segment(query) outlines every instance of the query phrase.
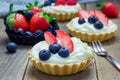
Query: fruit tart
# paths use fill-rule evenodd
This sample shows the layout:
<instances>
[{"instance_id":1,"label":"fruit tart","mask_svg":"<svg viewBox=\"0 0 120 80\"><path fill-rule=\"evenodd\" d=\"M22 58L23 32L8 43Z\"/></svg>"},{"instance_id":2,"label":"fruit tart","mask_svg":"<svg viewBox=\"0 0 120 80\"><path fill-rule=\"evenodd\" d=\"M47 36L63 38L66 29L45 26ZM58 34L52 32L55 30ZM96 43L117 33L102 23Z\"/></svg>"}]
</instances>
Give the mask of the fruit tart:
<instances>
[{"instance_id":1,"label":"fruit tart","mask_svg":"<svg viewBox=\"0 0 120 80\"><path fill-rule=\"evenodd\" d=\"M44 12L46 12L50 15L54 16L55 17L57 21L64 21L69 20L77 16L77 12L80 8L81 10L81 7L79 3L77 3L77 0L46 0L43 5L45 7L42 8Z\"/></svg>"},{"instance_id":2,"label":"fruit tart","mask_svg":"<svg viewBox=\"0 0 120 80\"><path fill-rule=\"evenodd\" d=\"M77 17L73 19L66 25L69 32L72 36L75 36L79 38L84 41L89 42L96 41L98 40L103 41L111 39L115 34L117 30L117 25L110 20L100 11L95 10L93 11L79 10L78 13L78 17Z\"/></svg>"},{"instance_id":3,"label":"fruit tart","mask_svg":"<svg viewBox=\"0 0 120 80\"><path fill-rule=\"evenodd\" d=\"M11 41L17 43L17 44L26 45L33 45L38 42L44 40L44 32L47 31L51 32L52 34L56 35L55 32L55 30L59 29L59 28L54 17L53 16L49 16L47 13L43 12L42 13L42 8L37 7L32 5L32 7L27 10L22 10L14 11L14 12L12 11L13 7L13 4L11 4L9 13L4 19L4 23L6 27L6 29L5 30L8 36Z\"/></svg>"},{"instance_id":4,"label":"fruit tart","mask_svg":"<svg viewBox=\"0 0 120 80\"><path fill-rule=\"evenodd\" d=\"M86 44L88 43L84 43L79 39L75 37L71 37L65 32L61 30L56 30L57 38L54 35L47 31L44 33L45 39L45 41L42 41L34 45L29 53L29 58L35 67L42 72L53 75L68 75L76 73L82 71L86 69L93 59L94 55L93 49Z\"/></svg>"}]
</instances>

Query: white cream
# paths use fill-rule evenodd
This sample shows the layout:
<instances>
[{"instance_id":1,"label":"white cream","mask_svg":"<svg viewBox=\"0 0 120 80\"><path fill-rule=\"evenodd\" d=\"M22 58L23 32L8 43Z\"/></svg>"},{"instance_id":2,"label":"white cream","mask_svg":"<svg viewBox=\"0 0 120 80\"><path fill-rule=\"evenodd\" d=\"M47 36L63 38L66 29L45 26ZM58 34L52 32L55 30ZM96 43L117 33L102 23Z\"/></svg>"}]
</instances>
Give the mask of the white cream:
<instances>
[{"instance_id":1,"label":"white cream","mask_svg":"<svg viewBox=\"0 0 120 80\"><path fill-rule=\"evenodd\" d=\"M64 64L73 63L80 62L90 57L93 57L93 49L86 44L88 43L84 43L79 39L75 37L73 37L71 38L74 44L74 50L71 54L70 52L70 56L65 58L60 57L58 54L59 53L54 54L50 53L52 54L50 58L46 61L43 62L49 63ZM47 49L48 49L49 45L45 42L47 41L42 41L38 43L34 46L33 47L31 51L32 51L32 56L37 59L40 60L39 58L39 54L40 50Z\"/></svg>"},{"instance_id":2,"label":"white cream","mask_svg":"<svg viewBox=\"0 0 120 80\"><path fill-rule=\"evenodd\" d=\"M54 4L50 5L52 6L48 6L41 8L45 11L56 12L58 13L69 12L77 12L79 8L80 10L80 7L81 9L80 4L76 3L78 4L72 6L66 5L62 5L54 6Z\"/></svg>"},{"instance_id":3,"label":"white cream","mask_svg":"<svg viewBox=\"0 0 120 80\"><path fill-rule=\"evenodd\" d=\"M116 27L116 26L110 19L108 23L109 24L103 25L105 26L101 29L96 29L94 26L94 24L90 24L88 21L88 19L85 19L86 22L82 24L79 24L78 21L79 17L75 17L77 18L72 19L68 24L69 27L75 30L78 30L82 32L93 33L98 33L109 32L113 31Z\"/></svg>"}]
</instances>

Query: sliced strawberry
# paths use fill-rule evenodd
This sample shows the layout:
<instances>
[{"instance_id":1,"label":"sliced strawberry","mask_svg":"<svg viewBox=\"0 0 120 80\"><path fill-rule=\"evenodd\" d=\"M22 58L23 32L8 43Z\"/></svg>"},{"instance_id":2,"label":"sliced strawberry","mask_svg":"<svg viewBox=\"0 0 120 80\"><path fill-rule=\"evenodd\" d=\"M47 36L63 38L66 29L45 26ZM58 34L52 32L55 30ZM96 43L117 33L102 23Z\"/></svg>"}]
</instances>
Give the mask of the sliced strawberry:
<instances>
[{"instance_id":1,"label":"sliced strawberry","mask_svg":"<svg viewBox=\"0 0 120 80\"><path fill-rule=\"evenodd\" d=\"M57 0L54 5L56 6L61 5L65 5L67 0Z\"/></svg>"},{"instance_id":2,"label":"sliced strawberry","mask_svg":"<svg viewBox=\"0 0 120 80\"><path fill-rule=\"evenodd\" d=\"M95 11L95 15L98 19L100 21L105 24L108 24L108 19L105 15L105 14L100 11L95 10L94 13Z\"/></svg>"},{"instance_id":3,"label":"sliced strawberry","mask_svg":"<svg viewBox=\"0 0 120 80\"><path fill-rule=\"evenodd\" d=\"M95 11L89 11L87 12L91 15L89 16L94 16L95 15Z\"/></svg>"},{"instance_id":4,"label":"sliced strawberry","mask_svg":"<svg viewBox=\"0 0 120 80\"><path fill-rule=\"evenodd\" d=\"M82 9L78 10L78 17L81 18L88 18L90 15L88 11L84 10L80 10Z\"/></svg>"},{"instance_id":5,"label":"sliced strawberry","mask_svg":"<svg viewBox=\"0 0 120 80\"><path fill-rule=\"evenodd\" d=\"M63 47L68 48L70 52L72 52L74 48L73 42L70 37L67 33L61 30L56 30L57 35L61 42L62 46Z\"/></svg>"},{"instance_id":6,"label":"sliced strawberry","mask_svg":"<svg viewBox=\"0 0 120 80\"><path fill-rule=\"evenodd\" d=\"M78 0L68 0L67 3L67 5L76 5L77 1Z\"/></svg>"},{"instance_id":7,"label":"sliced strawberry","mask_svg":"<svg viewBox=\"0 0 120 80\"><path fill-rule=\"evenodd\" d=\"M44 11L43 10L37 6L33 6L33 7L29 9L31 10L35 13L40 12Z\"/></svg>"},{"instance_id":8,"label":"sliced strawberry","mask_svg":"<svg viewBox=\"0 0 120 80\"><path fill-rule=\"evenodd\" d=\"M50 32L46 31L45 33L44 31L44 36L46 41L49 45L55 43L57 43L58 42L55 36Z\"/></svg>"}]
</instances>

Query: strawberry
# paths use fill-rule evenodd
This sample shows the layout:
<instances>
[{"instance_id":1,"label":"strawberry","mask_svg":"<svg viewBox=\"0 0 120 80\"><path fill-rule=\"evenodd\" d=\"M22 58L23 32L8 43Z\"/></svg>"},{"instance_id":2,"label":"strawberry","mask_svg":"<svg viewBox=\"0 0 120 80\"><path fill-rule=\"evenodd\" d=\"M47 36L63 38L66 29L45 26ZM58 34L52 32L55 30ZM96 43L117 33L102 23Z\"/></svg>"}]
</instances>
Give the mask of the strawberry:
<instances>
[{"instance_id":1,"label":"strawberry","mask_svg":"<svg viewBox=\"0 0 120 80\"><path fill-rule=\"evenodd\" d=\"M92 16L96 15L95 14L95 12L93 11L88 11L88 13Z\"/></svg>"},{"instance_id":2,"label":"strawberry","mask_svg":"<svg viewBox=\"0 0 120 80\"><path fill-rule=\"evenodd\" d=\"M34 4L28 3L30 4L26 5L27 8L35 13L44 11L42 10L42 6L38 6L38 1L35 1Z\"/></svg>"},{"instance_id":3,"label":"strawberry","mask_svg":"<svg viewBox=\"0 0 120 80\"><path fill-rule=\"evenodd\" d=\"M77 1L78 0L68 0L67 3L67 5L76 5Z\"/></svg>"},{"instance_id":4,"label":"strawberry","mask_svg":"<svg viewBox=\"0 0 120 80\"><path fill-rule=\"evenodd\" d=\"M12 13L13 8L13 4L10 4L9 15L7 17L6 21L9 27L11 27L15 29L21 28L25 31L29 30L29 25L26 19L22 14L18 13Z\"/></svg>"},{"instance_id":5,"label":"strawberry","mask_svg":"<svg viewBox=\"0 0 120 80\"><path fill-rule=\"evenodd\" d=\"M117 5L112 2L104 2L100 4L97 4L97 5L102 12L108 17L109 17L113 18L118 17L119 13L119 9L118 9Z\"/></svg>"},{"instance_id":6,"label":"strawberry","mask_svg":"<svg viewBox=\"0 0 120 80\"><path fill-rule=\"evenodd\" d=\"M54 5L56 6L61 5L65 5L67 0L57 0Z\"/></svg>"},{"instance_id":7,"label":"strawberry","mask_svg":"<svg viewBox=\"0 0 120 80\"><path fill-rule=\"evenodd\" d=\"M84 10L80 10L82 9L78 10L78 17L83 18L88 18L90 15L88 11Z\"/></svg>"},{"instance_id":8,"label":"strawberry","mask_svg":"<svg viewBox=\"0 0 120 80\"><path fill-rule=\"evenodd\" d=\"M57 43L58 42L55 36L50 32L46 31L45 33L44 31L44 36L46 41L49 45L55 43Z\"/></svg>"},{"instance_id":9,"label":"strawberry","mask_svg":"<svg viewBox=\"0 0 120 80\"><path fill-rule=\"evenodd\" d=\"M74 48L73 42L70 37L67 33L61 30L56 30L57 37L60 39L62 46L63 47L68 48L70 52L72 52Z\"/></svg>"}]
</instances>

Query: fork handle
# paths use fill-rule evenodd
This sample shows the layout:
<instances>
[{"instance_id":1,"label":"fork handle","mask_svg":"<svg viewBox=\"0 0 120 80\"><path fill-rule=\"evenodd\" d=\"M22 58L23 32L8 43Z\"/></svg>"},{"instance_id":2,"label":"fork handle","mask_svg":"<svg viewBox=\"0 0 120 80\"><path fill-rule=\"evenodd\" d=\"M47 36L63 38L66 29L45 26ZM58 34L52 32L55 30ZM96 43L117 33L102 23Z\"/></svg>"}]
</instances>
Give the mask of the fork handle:
<instances>
[{"instance_id":1,"label":"fork handle","mask_svg":"<svg viewBox=\"0 0 120 80\"><path fill-rule=\"evenodd\" d=\"M119 70L120 72L120 62L111 56L109 54L106 58Z\"/></svg>"}]
</instances>

